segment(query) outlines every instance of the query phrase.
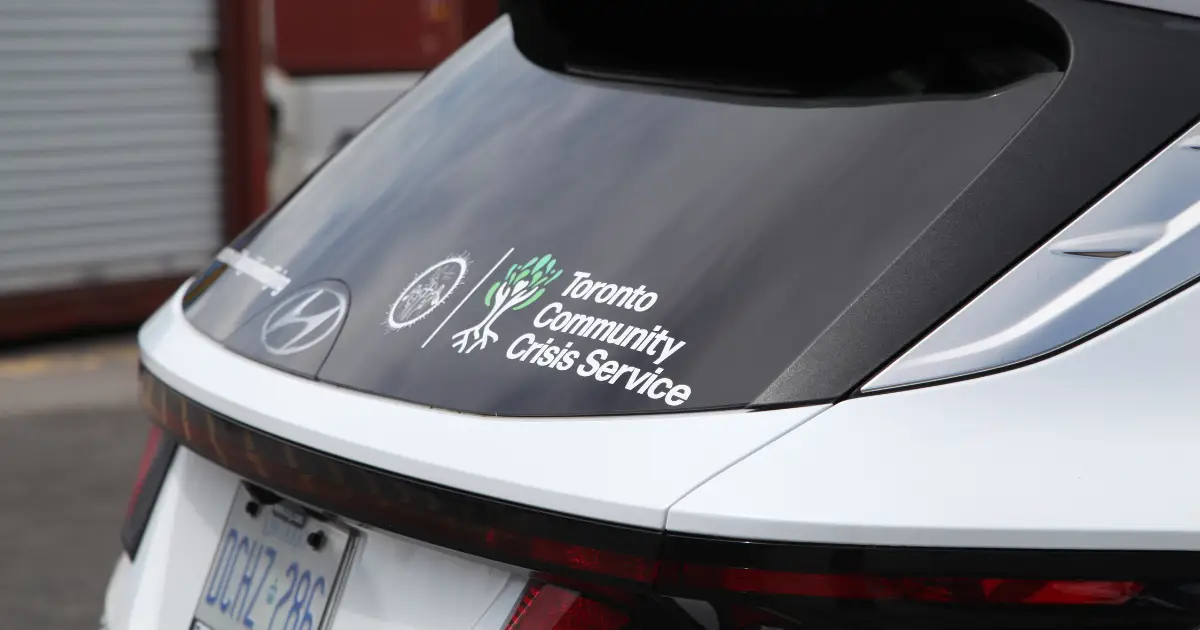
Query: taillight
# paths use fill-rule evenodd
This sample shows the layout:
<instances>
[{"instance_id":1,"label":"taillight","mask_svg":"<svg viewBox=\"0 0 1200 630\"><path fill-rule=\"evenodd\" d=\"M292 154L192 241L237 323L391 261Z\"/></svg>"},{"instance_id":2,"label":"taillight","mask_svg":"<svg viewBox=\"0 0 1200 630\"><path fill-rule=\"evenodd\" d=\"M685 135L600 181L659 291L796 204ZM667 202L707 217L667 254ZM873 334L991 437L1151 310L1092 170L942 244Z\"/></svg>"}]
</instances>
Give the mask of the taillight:
<instances>
[{"instance_id":1,"label":"taillight","mask_svg":"<svg viewBox=\"0 0 1200 630\"><path fill-rule=\"evenodd\" d=\"M161 429L155 425L151 425L143 448L143 452L140 459L134 484L127 506L126 519L132 515L144 488L146 477L154 460L163 436Z\"/></svg>"},{"instance_id":2,"label":"taillight","mask_svg":"<svg viewBox=\"0 0 1200 630\"><path fill-rule=\"evenodd\" d=\"M618 630L626 627L630 620L629 615L614 607L572 590L551 584L535 582L528 586L510 620L505 630Z\"/></svg>"},{"instance_id":3,"label":"taillight","mask_svg":"<svg viewBox=\"0 0 1200 630\"><path fill-rule=\"evenodd\" d=\"M469 494L354 463L287 442L217 414L176 393L143 368L143 396L164 436L150 459L129 522L148 517L145 494L157 491L162 447L172 439L251 482L344 517L420 541L529 570L531 582L513 608L504 630L689 630L908 629L1137 628L1200 628L1200 552L1161 551L968 549L834 545L726 540L604 523Z\"/></svg>"},{"instance_id":4,"label":"taillight","mask_svg":"<svg viewBox=\"0 0 1200 630\"><path fill-rule=\"evenodd\" d=\"M723 567L683 565L677 575L678 585L724 592L855 600L899 600L975 604L1012 604L1107 605L1124 604L1140 593L1143 585L1128 581L1005 579L995 578L926 578L839 574L820 574Z\"/></svg>"},{"instance_id":5,"label":"taillight","mask_svg":"<svg viewBox=\"0 0 1200 630\"><path fill-rule=\"evenodd\" d=\"M864 627L919 629L949 627L1021 628L1026 627L1149 627L1181 612L1131 604L1148 589L1145 584L1120 580L1043 580L959 577L949 578L914 578L849 574L825 574L691 566L666 562L653 589L641 592L633 583L626 590L608 583L590 585L576 577L535 576L517 605L505 630L790 630ZM707 609L710 615L691 614L681 601ZM1192 613L1170 620L1195 624L1200 615Z\"/></svg>"},{"instance_id":6,"label":"taillight","mask_svg":"<svg viewBox=\"0 0 1200 630\"><path fill-rule=\"evenodd\" d=\"M131 558L135 557L160 489L177 444L156 425L151 425L138 468L137 474L128 504L125 520L121 533L123 547Z\"/></svg>"}]
</instances>

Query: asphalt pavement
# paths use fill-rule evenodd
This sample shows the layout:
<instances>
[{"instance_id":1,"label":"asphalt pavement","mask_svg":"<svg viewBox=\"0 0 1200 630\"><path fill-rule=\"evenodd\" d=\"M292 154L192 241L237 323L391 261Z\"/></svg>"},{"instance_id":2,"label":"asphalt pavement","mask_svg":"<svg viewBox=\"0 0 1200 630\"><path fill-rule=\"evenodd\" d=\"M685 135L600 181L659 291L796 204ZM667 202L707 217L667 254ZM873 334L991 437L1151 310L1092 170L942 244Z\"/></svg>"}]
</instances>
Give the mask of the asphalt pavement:
<instances>
[{"instance_id":1,"label":"asphalt pavement","mask_svg":"<svg viewBox=\"0 0 1200 630\"><path fill-rule=\"evenodd\" d=\"M16 353L0 353L0 627L35 630L95 630L102 606L104 587L120 551L119 532L148 426L136 403L136 355L131 336L26 349Z\"/></svg>"}]
</instances>

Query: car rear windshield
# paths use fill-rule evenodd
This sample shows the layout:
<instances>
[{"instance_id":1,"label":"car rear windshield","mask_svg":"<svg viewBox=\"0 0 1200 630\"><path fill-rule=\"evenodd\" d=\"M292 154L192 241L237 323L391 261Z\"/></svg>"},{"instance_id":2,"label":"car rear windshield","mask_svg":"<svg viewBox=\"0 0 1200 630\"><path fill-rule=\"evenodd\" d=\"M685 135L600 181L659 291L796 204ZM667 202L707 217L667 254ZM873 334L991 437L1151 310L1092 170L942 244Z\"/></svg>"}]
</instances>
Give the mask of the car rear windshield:
<instances>
[{"instance_id":1,"label":"car rear windshield","mask_svg":"<svg viewBox=\"0 0 1200 630\"><path fill-rule=\"evenodd\" d=\"M211 303L191 316L197 327L243 354L269 362L266 334L234 335L247 322L311 282L338 281L349 291L349 314L316 377L323 382L434 407L484 414L519 416L565 416L737 408L754 400L964 190L1047 99L1063 75L1058 62L1023 58L1021 75L974 92L932 95L916 90L871 89L866 97L804 98L649 88L553 71L532 62L515 45L510 22L502 18L390 108L268 220L234 245L290 278L287 291L267 291L245 276L225 275L209 287ZM919 74L890 73L885 84L912 85Z\"/></svg>"}]
</instances>

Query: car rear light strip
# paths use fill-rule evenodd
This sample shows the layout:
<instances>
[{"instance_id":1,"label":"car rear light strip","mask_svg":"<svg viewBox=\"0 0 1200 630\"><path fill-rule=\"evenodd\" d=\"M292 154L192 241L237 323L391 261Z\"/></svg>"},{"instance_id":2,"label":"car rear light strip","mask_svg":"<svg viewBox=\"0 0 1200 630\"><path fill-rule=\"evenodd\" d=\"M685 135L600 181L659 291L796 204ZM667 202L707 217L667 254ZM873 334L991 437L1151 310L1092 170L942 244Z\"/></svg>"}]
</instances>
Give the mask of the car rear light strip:
<instances>
[{"instance_id":1,"label":"car rear light strip","mask_svg":"<svg viewBox=\"0 0 1200 630\"><path fill-rule=\"evenodd\" d=\"M162 485L165 479L178 444L157 425L152 425L148 434L127 508L125 519L121 532L122 546L131 559L135 558ZM145 398L149 391L143 390L143 408L152 409Z\"/></svg>"},{"instance_id":2,"label":"car rear light strip","mask_svg":"<svg viewBox=\"0 0 1200 630\"><path fill-rule=\"evenodd\" d=\"M152 420L192 451L260 485L337 514L396 533L476 555L551 570L603 576L647 584L654 580L660 532L585 520L472 495L353 463L275 438L214 413L174 392L142 367L140 374L144 397L155 405L151 412Z\"/></svg>"},{"instance_id":3,"label":"car rear light strip","mask_svg":"<svg viewBox=\"0 0 1200 630\"><path fill-rule=\"evenodd\" d=\"M552 584L534 582L527 587L505 630L614 630L625 627L630 621L629 616L616 608L571 590Z\"/></svg>"},{"instance_id":4,"label":"car rear light strip","mask_svg":"<svg viewBox=\"0 0 1200 630\"><path fill-rule=\"evenodd\" d=\"M509 622L509 628L622 628L622 610L604 590L642 597L677 596L705 600L739 598L775 600L909 602L913 604L1038 609L1124 609L1134 603L1161 602L1164 591L1185 592L1182 586L1200 585L1200 552L960 549L842 546L723 540L626 527L526 507L439 486L364 466L278 439L213 412L171 390L143 367L140 382L154 422L183 446L256 484L350 519L422 541L532 570L543 586L531 586ZM1200 610L1200 603L1175 599L1170 606ZM556 625L529 620L558 614Z\"/></svg>"}]
</instances>

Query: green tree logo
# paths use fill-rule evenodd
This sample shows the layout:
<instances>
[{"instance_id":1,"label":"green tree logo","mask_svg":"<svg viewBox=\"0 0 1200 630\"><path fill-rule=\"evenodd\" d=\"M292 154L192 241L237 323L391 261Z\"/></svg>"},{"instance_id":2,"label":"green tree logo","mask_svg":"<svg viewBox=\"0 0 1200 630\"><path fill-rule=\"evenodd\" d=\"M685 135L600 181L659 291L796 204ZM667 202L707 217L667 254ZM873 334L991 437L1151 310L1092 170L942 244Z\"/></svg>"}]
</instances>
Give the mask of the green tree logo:
<instances>
[{"instance_id":1,"label":"green tree logo","mask_svg":"<svg viewBox=\"0 0 1200 630\"><path fill-rule=\"evenodd\" d=\"M555 269L556 260L548 254L539 258L535 257L523 265L514 264L509 269L504 279L493 284L485 296L485 304L492 308L484 319L474 326L453 335L453 346L461 353L468 353L498 339L498 335L491 330L491 326L501 315L510 310L521 310L538 300L545 291L545 286L559 277L562 273L562 269Z\"/></svg>"}]
</instances>

